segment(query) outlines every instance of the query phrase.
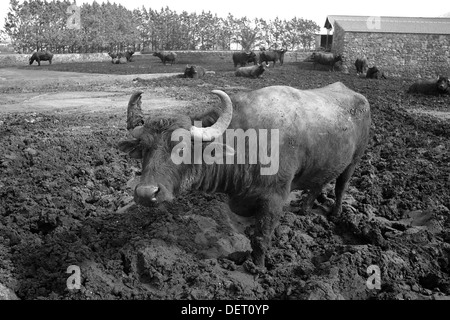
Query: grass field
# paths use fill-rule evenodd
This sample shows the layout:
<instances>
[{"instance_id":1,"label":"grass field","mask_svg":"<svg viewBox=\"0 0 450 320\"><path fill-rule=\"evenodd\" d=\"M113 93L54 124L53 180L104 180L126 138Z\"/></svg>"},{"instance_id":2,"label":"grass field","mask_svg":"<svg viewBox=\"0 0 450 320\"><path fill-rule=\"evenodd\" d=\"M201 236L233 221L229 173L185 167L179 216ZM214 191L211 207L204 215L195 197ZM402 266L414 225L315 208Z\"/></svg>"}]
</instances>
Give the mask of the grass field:
<instances>
[{"instance_id":1,"label":"grass field","mask_svg":"<svg viewBox=\"0 0 450 320\"><path fill-rule=\"evenodd\" d=\"M113 64L110 62L96 62L74 63L59 63L55 61L51 66L46 62L41 62L41 68L44 68L55 71L64 71L90 73L119 74L135 74L158 73L169 73L184 72L184 69L187 64L197 64L202 66L209 70L220 71L231 71L234 69L230 54L229 61L218 59L206 54L179 54L175 64L171 65L168 63L164 66L159 58L149 54L141 55L136 55L132 57L132 62L125 64ZM30 68L28 67L38 68L37 64L30 66L20 66L20 68Z\"/></svg>"},{"instance_id":2,"label":"grass field","mask_svg":"<svg viewBox=\"0 0 450 320\"><path fill-rule=\"evenodd\" d=\"M168 64L164 66L159 58L149 54L133 55L132 62L125 64L113 64L109 61L99 62L67 63L58 63L55 59L52 65L49 65L48 62L42 62L40 68L35 61L32 66L26 65L18 66L22 69L27 68L38 68L56 71L61 71L110 74L143 74L166 73L183 73L187 64L192 64L199 65L211 71L222 72L231 71L235 71L231 52L227 55L216 55L213 53L195 52L178 53L176 61L173 65ZM296 62L297 65L301 65L305 68L312 68L312 63L308 63ZM325 67L318 66L318 70L325 70ZM275 67L280 67L278 62Z\"/></svg>"}]
</instances>

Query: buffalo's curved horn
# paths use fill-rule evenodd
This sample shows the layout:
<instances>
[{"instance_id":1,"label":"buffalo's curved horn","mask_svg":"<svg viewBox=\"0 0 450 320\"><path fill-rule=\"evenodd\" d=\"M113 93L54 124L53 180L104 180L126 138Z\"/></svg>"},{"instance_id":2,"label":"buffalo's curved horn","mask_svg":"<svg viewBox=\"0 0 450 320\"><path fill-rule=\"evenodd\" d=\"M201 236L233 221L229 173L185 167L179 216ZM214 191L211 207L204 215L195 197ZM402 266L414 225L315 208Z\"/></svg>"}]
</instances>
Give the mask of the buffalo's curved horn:
<instances>
[{"instance_id":1,"label":"buffalo's curved horn","mask_svg":"<svg viewBox=\"0 0 450 320\"><path fill-rule=\"evenodd\" d=\"M141 99L142 91L135 91L131 96L128 104L127 115L127 129L131 133L133 137L138 138L142 134L144 121L143 118L143 114L141 106L142 104Z\"/></svg>"},{"instance_id":2,"label":"buffalo's curved horn","mask_svg":"<svg viewBox=\"0 0 450 320\"><path fill-rule=\"evenodd\" d=\"M221 114L217 120L212 126L203 128L192 126L190 130L192 138L200 139L203 141L212 141L212 139L222 135L228 127L231 122L233 113L233 108L231 100L229 96L224 92L220 90L213 90L212 93L218 95L220 98L222 103L221 106Z\"/></svg>"}]
</instances>

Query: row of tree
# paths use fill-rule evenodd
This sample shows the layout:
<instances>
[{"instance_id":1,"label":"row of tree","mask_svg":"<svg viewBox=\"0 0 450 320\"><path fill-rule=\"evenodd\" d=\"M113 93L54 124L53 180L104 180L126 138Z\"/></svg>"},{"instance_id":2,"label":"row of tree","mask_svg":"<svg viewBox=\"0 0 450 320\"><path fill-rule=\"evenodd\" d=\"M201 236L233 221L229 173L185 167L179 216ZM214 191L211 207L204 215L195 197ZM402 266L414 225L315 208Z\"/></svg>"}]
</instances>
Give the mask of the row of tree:
<instances>
[{"instance_id":1,"label":"row of tree","mask_svg":"<svg viewBox=\"0 0 450 320\"><path fill-rule=\"evenodd\" d=\"M121 50L128 46L134 47L136 51L145 50L235 50L240 49L249 50L262 46L275 49L283 47L289 50L309 49L315 40L315 35L320 29L316 23L310 20L295 18L288 20L275 19L267 21L263 19L236 18L230 14L224 19L210 12L190 13L184 11L180 14L166 7L159 10L148 9L144 7L130 11L123 6L108 2L100 4L95 1L91 4L84 3L79 9L79 22L68 8L74 5L68 0L30 0L21 3L17 0L10 0L10 5L4 26L4 33L10 38L15 49L21 52L46 49L57 53L98 52ZM76 24L79 28L73 28L70 23Z\"/></svg>"}]
</instances>

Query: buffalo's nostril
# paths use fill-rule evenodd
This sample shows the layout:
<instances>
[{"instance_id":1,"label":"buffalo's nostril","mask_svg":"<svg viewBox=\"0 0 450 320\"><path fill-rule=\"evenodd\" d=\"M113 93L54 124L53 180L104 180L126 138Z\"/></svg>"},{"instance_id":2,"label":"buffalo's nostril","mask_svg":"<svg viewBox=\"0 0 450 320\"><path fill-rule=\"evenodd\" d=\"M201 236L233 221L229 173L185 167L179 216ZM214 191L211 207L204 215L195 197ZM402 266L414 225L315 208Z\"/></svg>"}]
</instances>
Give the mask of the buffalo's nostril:
<instances>
[{"instance_id":1,"label":"buffalo's nostril","mask_svg":"<svg viewBox=\"0 0 450 320\"><path fill-rule=\"evenodd\" d=\"M155 198L160 189L160 188L156 186L151 185L149 186L137 186L135 190L136 196L139 198L144 199L148 199L152 201L152 202L156 201L156 198Z\"/></svg>"}]
</instances>

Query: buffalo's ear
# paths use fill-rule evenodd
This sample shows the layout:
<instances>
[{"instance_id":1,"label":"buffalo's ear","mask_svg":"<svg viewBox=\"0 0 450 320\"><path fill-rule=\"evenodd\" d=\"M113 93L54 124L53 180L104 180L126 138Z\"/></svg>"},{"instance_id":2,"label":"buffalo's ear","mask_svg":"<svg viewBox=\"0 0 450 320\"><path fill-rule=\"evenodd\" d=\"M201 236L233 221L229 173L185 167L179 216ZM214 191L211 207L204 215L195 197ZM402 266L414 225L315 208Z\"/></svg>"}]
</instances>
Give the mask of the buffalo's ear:
<instances>
[{"instance_id":1,"label":"buffalo's ear","mask_svg":"<svg viewBox=\"0 0 450 320\"><path fill-rule=\"evenodd\" d=\"M117 148L121 151L127 153L133 158L137 159L141 159L142 157L142 148L139 140L133 139L135 140L125 140L118 143Z\"/></svg>"}]
</instances>

